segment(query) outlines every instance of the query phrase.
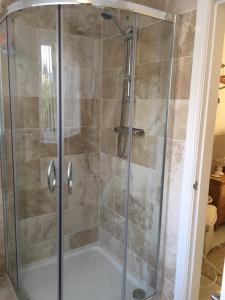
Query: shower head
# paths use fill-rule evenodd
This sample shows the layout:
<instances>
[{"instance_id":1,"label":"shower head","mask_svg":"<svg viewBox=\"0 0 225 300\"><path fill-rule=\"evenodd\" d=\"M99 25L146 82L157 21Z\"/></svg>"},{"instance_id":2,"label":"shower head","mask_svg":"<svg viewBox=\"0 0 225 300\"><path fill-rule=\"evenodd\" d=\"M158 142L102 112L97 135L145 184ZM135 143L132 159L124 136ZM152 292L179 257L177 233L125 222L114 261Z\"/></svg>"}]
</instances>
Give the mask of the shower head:
<instances>
[{"instance_id":1,"label":"shower head","mask_svg":"<svg viewBox=\"0 0 225 300\"><path fill-rule=\"evenodd\" d=\"M112 14L110 13L102 12L101 15L104 19L108 21L109 20L113 20L116 25L118 28L120 32L124 39L127 39L127 35L125 31L123 30L121 25L117 18Z\"/></svg>"},{"instance_id":2,"label":"shower head","mask_svg":"<svg viewBox=\"0 0 225 300\"><path fill-rule=\"evenodd\" d=\"M105 12L101 13L101 16L106 20L111 20L112 18L112 14L108 13L103 13Z\"/></svg>"}]
</instances>

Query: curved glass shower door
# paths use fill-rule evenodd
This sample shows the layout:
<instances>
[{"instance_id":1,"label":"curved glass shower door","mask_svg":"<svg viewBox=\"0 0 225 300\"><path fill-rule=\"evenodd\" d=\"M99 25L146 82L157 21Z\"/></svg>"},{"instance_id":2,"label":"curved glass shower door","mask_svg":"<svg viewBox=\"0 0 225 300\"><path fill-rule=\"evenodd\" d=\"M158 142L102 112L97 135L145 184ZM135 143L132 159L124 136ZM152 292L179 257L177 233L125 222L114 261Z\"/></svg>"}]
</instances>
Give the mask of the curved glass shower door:
<instances>
[{"instance_id":1,"label":"curved glass shower door","mask_svg":"<svg viewBox=\"0 0 225 300\"><path fill-rule=\"evenodd\" d=\"M131 30L135 31L134 14L123 10L106 8L102 9L94 6L78 5L74 6L62 6L63 44L62 50L63 58L63 90L65 174L65 200L68 195L68 203L63 213L64 255L63 269L64 273L63 282L64 300L73 300L73 295L79 300L96 299L119 300L124 298L125 270L127 238L127 224L125 216L120 214L116 211L115 197L120 197L121 201L120 209L125 212L128 195L130 138L132 98L128 99L127 89L131 89L125 81L128 70L128 63L130 68L133 62L134 38L131 34ZM123 157L119 158L117 154L117 134L115 128L122 126L127 130L125 138L126 142ZM128 283L131 294L133 290L139 286L138 282L134 277L130 276ZM121 110L124 105L124 116L123 125L120 121Z\"/></svg>"},{"instance_id":2,"label":"curved glass shower door","mask_svg":"<svg viewBox=\"0 0 225 300\"><path fill-rule=\"evenodd\" d=\"M57 192L54 188L54 173L58 166L57 151L57 80L57 53L57 35L56 31L57 13L57 7L51 7L29 8L12 14L7 18L8 34L8 45L10 80L10 92L12 112L13 165L15 177L14 187L15 191L15 202L17 206L18 250L19 276L19 285L22 299L43 300L57 299L58 287L58 263L57 256L58 252L57 207Z\"/></svg>"}]
</instances>

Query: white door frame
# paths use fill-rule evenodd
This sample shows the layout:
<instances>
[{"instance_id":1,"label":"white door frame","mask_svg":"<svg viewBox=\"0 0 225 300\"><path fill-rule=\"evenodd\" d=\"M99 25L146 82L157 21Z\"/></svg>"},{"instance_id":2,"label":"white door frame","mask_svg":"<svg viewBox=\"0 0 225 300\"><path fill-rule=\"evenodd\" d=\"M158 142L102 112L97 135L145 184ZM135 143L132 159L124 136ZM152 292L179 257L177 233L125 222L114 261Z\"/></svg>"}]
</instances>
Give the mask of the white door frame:
<instances>
[{"instance_id":1,"label":"white door frame","mask_svg":"<svg viewBox=\"0 0 225 300\"><path fill-rule=\"evenodd\" d=\"M225 0L221 1L205 0L198 0L195 42L193 61L192 79L189 105L188 122L185 152L181 204L179 233L178 238L178 248L174 300L197 300L199 291L203 247L205 227L205 219L208 195L208 189L213 145L213 141L218 95L218 85L222 55L223 42L225 29ZM197 182L197 190L194 189L195 182Z\"/></svg>"}]
</instances>

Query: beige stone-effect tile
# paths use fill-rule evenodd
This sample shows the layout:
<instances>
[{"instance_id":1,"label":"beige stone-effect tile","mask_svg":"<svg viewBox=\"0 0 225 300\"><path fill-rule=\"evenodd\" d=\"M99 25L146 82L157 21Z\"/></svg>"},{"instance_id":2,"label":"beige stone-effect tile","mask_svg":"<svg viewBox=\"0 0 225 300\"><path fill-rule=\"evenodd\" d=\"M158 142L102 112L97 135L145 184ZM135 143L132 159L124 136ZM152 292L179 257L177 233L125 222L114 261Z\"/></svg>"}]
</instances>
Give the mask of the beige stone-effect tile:
<instances>
[{"instance_id":1,"label":"beige stone-effect tile","mask_svg":"<svg viewBox=\"0 0 225 300\"><path fill-rule=\"evenodd\" d=\"M102 61L102 66L103 70L108 69L123 67L125 63L124 44L124 42L120 34L119 36L111 37L103 40L103 44Z\"/></svg>"},{"instance_id":2,"label":"beige stone-effect tile","mask_svg":"<svg viewBox=\"0 0 225 300\"><path fill-rule=\"evenodd\" d=\"M69 149L69 155L74 154L75 154L95 153L99 152L100 144L100 136L99 131L97 128L93 127L83 127L79 128L74 128L74 131L71 127L70 131L72 133L68 139Z\"/></svg>"},{"instance_id":3,"label":"beige stone-effect tile","mask_svg":"<svg viewBox=\"0 0 225 300\"><path fill-rule=\"evenodd\" d=\"M165 9L165 2L167 1L163 0L127 0L125 1L133 2L139 4L148 6L156 9L163 10Z\"/></svg>"},{"instance_id":4,"label":"beige stone-effect tile","mask_svg":"<svg viewBox=\"0 0 225 300\"><path fill-rule=\"evenodd\" d=\"M97 242L98 238L98 228L92 228L94 229L90 229L73 234L69 236L69 247L70 249L74 249L90 244Z\"/></svg>"},{"instance_id":5,"label":"beige stone-effect tile","mask_svg":"<svg viewBox=\"0 0 225 300\"><path fill-rule=\"evenodd\" d=\"M41 219L41 237L43 241L51 239L56 238L58 233L57 228L57 214L55 213L50 213L52 214L47 214L42 216Z\"/></svg>"},{"instance_id":6,"label":"beige stone-effect tile","mask_svg":"<svg viewBox=\"0 0 225 300\"><path fill-rule=\"evenodd\" d=\"M96 7L90 6L89 7L85 6L75 6L67 5L64 10L63 22L64 28L64 32L76 35L89 37L97 39L101 37L101 22L102 20L100 16L102 10Z\"/></svg>"},{"instance_id":7,"label":"beige stone-effect tile","mask_svg":"<svg viewBox=\"0 0 225 300\"><path fill-rule=\"evenodd\" d=\"M48 188L43 188L45 189L41 189L26 191L19 191L18 194L18 201L20 201L20 216L23 218L27 218L37 216L54 212L56 212L57 206L57 204L56 195L51 193Z\"/></svg>"},{"instance_id":8,"label":"beige stone-effect tile","mask_svg":"<svg viewBox=\"0 0 225 300\"><path fill-rule=\"evenodd\" d=\"M7 53L2 53L1 51L1 60L2 76L2 92L3 96L9 96L9 82L8 78L9 78L8 70L7 57Z\"/></svg>"},{"instance_id":9,"label":"beige stone-effect tile","mask_svg":"<svg viewBox=\"0 0 225 300\"><path fill-rule=\"evenodd\" d=\"M166 161L168 168L168 174L169 178L171 181L175 181L177 179L181 179L182 177L183 167L184 151L185 143L184 141L176 140L168 140L167 145L167 152Z\"/></svg>"},{"instance_id":10,"label":"beige stone-effect tile","mask_svg":"<svg viewBox=\"0 0 225 300\"><path fill-rule=\"evenodd\" d=\"M152 169L156 169L156 163L157 143L157 137L147 135L143 137L133 137L132 154L132 162L138 164L139 164Z\"/></svg>"},{"instance_id":11,"label":"beige stone-effect tile","mask_svg":"<svg viewBox=\"0 0 225 300\"><path fill-rule=\"evenodd\" d=\"M64 99L64 104L63 102L64 110L64 136L69 136L71 135L70 130L70 128L91 127L99 127L100 123L100 100L96 98L85 99L65 98Z\"/></svg>"},{"instance_id":12,"label":"beige stone-effect tile","mask_svg":"<svg viewBox=\"0 0 225 300\"><path fill-rule=\"evenodd\" d=\"M117 97L117 89L118 73L118 69L114 68L116 69L103 70L102 73L102 98L105 99L116 99Z\"/></svg>"},{"instance_id":13,"label":"beige stone-effect tile","mask_svg":"<svg viewBox=\"0 0 225 300\"><path fill-rule=\"evenodd\" d=\"M65 156L66 162L66 166L68 161L71 161L73 167L76 172L73 177L73 183L89 181L87 180L93 180L99 178L100 174L100 160L99 153L94 153L92 154L83 154L79 155Z\"/></svg>"},{"instance_id":14,"label":"beige stone-effect tile","mask_svg":"<svg viewBox=\"0 0 225 300\"><path fill-rule=\"evenodd\" d=\"M162 64L158 62L159 63L154 63L139 65L136 66L136 71L135 78L136 76L135 85L135 98L138 99L160 99L161 97L161 83L160 85L161 80Z\"/></svg>"},{"instance_id":15,"label":"beige stone-effect tile","mask_svg":"<svg viewBox=\"0 0 225 300\"><path fill-rule=\"evenodd\" d=\"M99 194L100 184L99 179L95 179L91 180L84 180L79 182L75 182L73 186L72 194L69 197L69 203L68 207L70 208L74 208L74 210L77 206L81 206L90 205L98 207L99 205Z\"/></svg>"},{"instance_id":16,"label":"beige stone-effect tile","mask_svg":"<svg viewBox=\"0 0 225 300\"><path fill-rule=\"evenodd\" d=\"M71 208L67 210L64 210L64 234L68 234L75 233L98 227L99 221L99 207L95 205L89 204L85 204L87 205L77 206L75 208Z\"/></svg>"},{"instance_id":17,"label":"beige stone-effect tile","mask_svg":"<svg viewBox=\"0 0 225 300\"><path fill-rule=\"evenodd\" d=\"M196 17L196 10L193 11L182 15L181 14L179 28L178 48L178 57L180 57L189 56L193 54L194 42L195 35Z\"/></svg>"},{"instance_id":18,"label":"beige stone-effect tile","mask_svg":"<svg viewBox=\"0 0 225 300\"><path fill-rule=\"evenodd\" d=\"M148 63L152 63L164 61L169 60L171 57L173 33L173 29L172 25L165 23L167 22L161 22L153 23L152 25L143 27L139 29L138 42L138 55L137 64Z\"/></svg>"},{"instance_id":19,"label":"beige stone-effect tile","mask_svg":"<svg viewBox=\"0 0 225 300\"><path fill-rule=\"evenodd\" d=\"M191 82L192 68L192 60L193 60L192 56L185 56L187 57L182 57L175 60L176 75L175 90L175 99L189 99L190 93Z\"/></svg>"},{"instance_id":20,"label":"beige stone-effect tile","mask_svg":"<svg viewBox=\"0 0 225 300\"><path fill-rule=\"evenodd\" d=\"M115 257L121 261L123 261L124 249L124 244L120 242L116 239L106 230L104 230L101 226L99 229L99 240L103 246L110 250L110 251Z\"/></svg>"},{"instance_id":21,"label":"beige stone-effect tile","mask_svg":"<svg viewBox=\"0 0 225 300\"><path fill-rule=\"evenodd\" d=\"M167 202L166 211L167 211L165 219L166 225L165 233L165 237L164 237L166 244L171 248L175 248L176 250L178 239L178 229L180 220L179 215L181 200L181 193L182 183L181 179L176 179L172 180L168 180L170 181L167 183L165 199L164 201Z\"/></svg>"},{"instance_id":22,"label":"beige stone-effect tile","mask_svg":"<svg viewBox=\"0 0 225 300\"><path fill-rule=\"evenodd\" d=\"M14 21L16 25L25 25L30 27L39 28L45 29L56 30L56 7L37 7L33 8L27 8L23 13L23 14L19 13L15 15Z\"/></svg>"},{"instance_id":23,"label":"beige stone-effect tile","mask_svg":"<svg viewBox=\"0 0 225 300\"><path fill-rule=\"evenodd\" d=\"M119 126L120 122L121 108L121 101L111 100L104 101L103 99L102 104L102 113L101 124L102 128L108 128L113 129L118 126Z\"/></svg>"},{"instance_id":24,"label":"beige stone-effect tile","mask_svg":"<svg viewBox=\"0 0 225 300\"><path fill-rule=\"evenodd\" d=\"M93 39L83 36L76 36L69 34L64 34L64 50L63 48L64 54L64 65L67 66L73 67L88 68L100 68L100 65L96 65L96 63L100 61L99 60L98 56L100 56L102 52L99 52L99 40Z\"/></svg>"},{"instance_id":25,"label":"beige stone-effect tile","mask_svg":"<svg viewBox=\"0 0 225 300\"><path fill-rule=\"evenodd\" d=\"M55 156L56 156L57 152L57 147L56 143L46 143L44 139L44 133L43 135L44 130L36 129L23 129L21 130L17 130L16 133L17 161L28 161L35 160L42 157Z\"/></svg>"},{"instance_id":26,"label":"beige stone-effect tile","mask_svg":"<svg viewBox=\"0 0 225 300\"><path fill-rule=\"evenodd\" d=\"M193 10L197 8L197 4L198 0L188 0L190 1L184 0L166 0L166 6L165 8L167 12L169 12L177 14L183 14L189 11Z\"/></svg>"},{"instance_id":27,"label":"beige stone-effect tile","mask_svg":"<svg viewBox=\"0 0 225 300\"><path fill-rule=\"evenodd\" d=\"M1 250L0 253L0 277L3 277L5 273L5 257L4 250Z\"/></svg>"},{"instance_id":28,"label":"beige stone-effect tile","mask_svg":"<svg viewBox=\"0 0 225 300\"><path fill-rule=\"evenodd\" d=\"M18 189L24 191L33 190L35 186L37 189L41 187L41 178L40 161L38 160L30 160L32 161L28 161L24 162L25 161L18 162L17 168L18 184ZM46 168L45 170L45 176L46 174Z\"/></svg>"},{"instance_id":29,"label":"beige stone-effect tile","mask_svg":"<svg viewBox=\"0 0 225 300\"><path fill-rule=\"evenodd\" d=\"M140 100L135 102L134 107L133 120L134 127L144 129L145 133L149 135L156 136L164 136L165 132L166 113L167 107L168 104L166 100L160 100L156 99L158 100Z\"/></svg>"},{"instance_id":30,"label":"beige stone-effect tile","mask_svg":"<svg viewBox=\"0 0 225 300\"><path fill-rule=\"evenodd\" d=\"M100 206L100 225L103 229L107 230L110 234L119 241L122 242L124 241L125 232L124 229L124 218L112 210L107 208L103 206Z\"/></svg>"},{"instance_id":31,"label":"beige stone-effect tile","mask_svg":"<svg viewBox=\"0 0 225 300\"><path fill-rule=\"evenodd\" d=\"M16 128L40 128L41 126L40 120L39 117L39 102L44 101L40 98L30 97L15 97L15 112L16 110L15 118L15 122ZM27 115L28 116L30 117L28 119Z\"/></svg>"},{"instance_id":32,"label":"beige stone-effect tile","mask_svg":"<svg viewBox=\"0 0 225 300\"><path fill-rule=\"evenodd\" d=\"M168 122L168 137L175 139L185 140L186 136L186 128L187 124L188 110L189 100L171 100L170 103L170 110Z\"/></svg>"},{"instance_id":33,"label":"beige stone-effect tile","mask_svg":"<svg viewBox=\"0 0 225 300\"><path fill-rule=\"evenodd\" d=\"M16 25L15 28L15 47L16 59L22 61L32 62L36 62L38 61L38 57L37 52L38 51L37 44L37 32L35 28L26 26ZM26 41L29 40L29 47L27 46Z\"/></svg>"},{"instance_id":34,"label":"beige stone-effect tile","mask_svg":"<svg viewBox=\"0 0 225 300\"><path fill-rule=\"evenodd\" d=\"M64 76L63 80L64 88L64 97L67 98L79 99L81 98L88 99L99 98L100 92L100 71L92 68L85 68L65 66L64 71Z\"/></svg>"},{"instance_id":35,"label":"beige stone-effect tile","mask_svg":"<svg viewBox=\"0 0 225 300\"><path fill-rule=\"evenodd\" d=\"M103 128L101 131L101 152L107 153L112 155L115 156L117 152L117 134L114 130L114 129L107 128Z\"/></svg>"},{"instance_id":36,"label":"beige stone-effect tile","mask_svg":"<svg viewBox=\"0 0 225 300\"><path fill-rule=\"evenodd\" d=\"M16 66L16 79L17 77L16 84L16 93L15 91L16 96L18 96L39 97L41 94L41 92L39 84L39 67L37 63L25 62L17 61Z\"/></svg>"},{"instance_id":37,"label":"beige stone-effect tile","mask_svg":"<svg viewBox=\"0 0 225 300\"><path fill-rule=\"evenodd\" d=\"M34 218L29 218L21 220L19 226L19 227L21 234L21 245L24 246L28 246L39 242L42 240L41 231L41 218L39 217L32 217Z\"/></svg>"},{"instance_id":38,"label":"beige stone-effect tile","mask_svg":"<svg viewBox=\"0 0 225 300\"><path fill-rule=\"evenodd\" d=\"M100 204L112 209L116 208L115 207L115 190L112 184L111 185L111 181L103 178L100 183Z\"/></svg>"}]
</instances>

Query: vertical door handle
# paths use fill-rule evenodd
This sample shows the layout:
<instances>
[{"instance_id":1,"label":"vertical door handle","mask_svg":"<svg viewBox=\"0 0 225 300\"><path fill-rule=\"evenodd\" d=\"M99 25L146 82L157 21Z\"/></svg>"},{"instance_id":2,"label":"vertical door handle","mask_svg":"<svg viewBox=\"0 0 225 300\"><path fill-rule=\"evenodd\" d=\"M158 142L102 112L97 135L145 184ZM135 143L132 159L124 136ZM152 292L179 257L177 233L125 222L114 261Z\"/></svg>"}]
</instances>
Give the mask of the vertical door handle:
<instances>
[{"instance_id":1,"label":"vertical door handle","mask_svg":"<svg viewBox=\"0 0 225 300\"><path fill-rule=\"evenodd\" d=\"M54 160L51 160L49 164L47 173L48 187L51 193L54 193L56 186L56 170ZM53 177L52 183L51 181L51 177ZM53 171L53 176L51 176L52 174Z\"/></svg>"},{"instance_id":2,"label":"vertical door handle","mask_svg":"<svg viewBox=\"0 0 225 300\"><path fill-rule=\"evenodd\" d=\"M67 174L68 176L68 184L67 182L68 186L68 194L71 195L72 193L72 162L69 161Z\"/></svg>"}]
</instances>

